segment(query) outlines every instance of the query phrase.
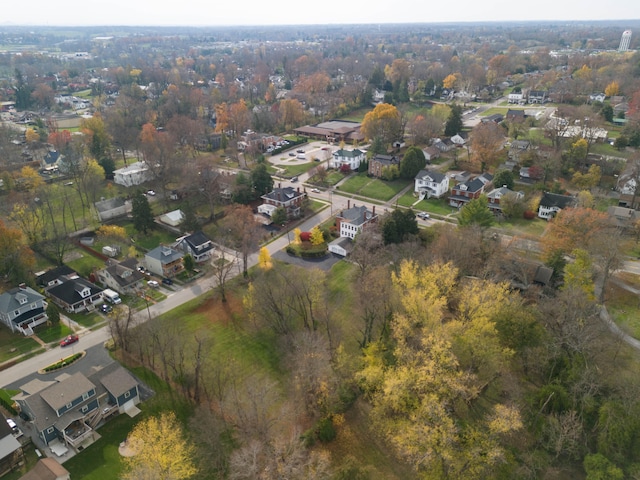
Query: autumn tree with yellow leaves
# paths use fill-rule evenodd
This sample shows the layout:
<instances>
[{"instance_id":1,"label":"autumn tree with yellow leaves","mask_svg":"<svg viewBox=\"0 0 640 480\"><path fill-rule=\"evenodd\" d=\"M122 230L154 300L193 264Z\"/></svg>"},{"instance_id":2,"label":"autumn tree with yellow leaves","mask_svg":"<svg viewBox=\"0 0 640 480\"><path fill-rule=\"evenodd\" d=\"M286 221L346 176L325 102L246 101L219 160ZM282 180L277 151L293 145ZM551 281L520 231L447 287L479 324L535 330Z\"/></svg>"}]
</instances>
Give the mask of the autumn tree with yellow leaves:
<instances>
[{"instance_id":1,"label":"autumn tree with yellow leaves","mask_svg":"<svg viewBox=\"0 0 640 480\"><path fill-rule=\"evenodd\" d=\"M126 471L121 478L125 480L183 480L190 479L198 472L193 460L195 453L194 447L185 439L183 430L174 413L169 412L142 421L136 425L127 438L127 446L135 455L125 458Z\"/></svg>"},{"instance_id":2,"label":"autumn tree with yellow leaves","mask_svg":"<svg viewBox=\"0 0 640 480\"><path fill-rule=\"evenodd\" d=\"M370 140L379 139L386 146L395 140L402 137L402 123L400 113L396 107L390 104L385 103L377 104L374 109L366 114L362 123L361 129L366 138Z\"/></svg>"}]
</instances>

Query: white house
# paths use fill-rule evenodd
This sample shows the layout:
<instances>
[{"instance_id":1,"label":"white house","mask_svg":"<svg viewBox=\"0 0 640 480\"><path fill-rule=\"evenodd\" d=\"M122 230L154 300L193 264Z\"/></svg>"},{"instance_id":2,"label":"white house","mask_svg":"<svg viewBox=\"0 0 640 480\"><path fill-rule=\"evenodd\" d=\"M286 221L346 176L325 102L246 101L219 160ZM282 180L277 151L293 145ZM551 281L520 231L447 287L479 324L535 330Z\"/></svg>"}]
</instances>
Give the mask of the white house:
<instances>
[{"instance_id":1,"label":"white house","mask_svg":"<svg viewBox=\"0 0 640 480\"><path fill-rule=\"evenodd\" d=\"M517 90L519 91L512 91L512 92L508 94L508 103L511 104L517 104L522 105L526 103L525 92L521 90Z\"/></svg>"},{"instance_id":2,"label":"white house","mask_svg":"<svg viewBox=\"0 0 640 480\"><path fill-rule=\"evenodd\" d=\"M421 170L415 177L415 182L414 191L420 194L421 198L427 197L428 198L440 198L449 192L449 177L438 172L427 170Z\"/></svg>"},{"instance_id":3,"label":"white house","mask_svg":"<svg viewBox=\"0 0 640 480\"><path fill-rule=\"evenodd\" d=\"M545 192L539 204L538 217L545 219L553 218L557 213L564 208L576 206L576 199L575 197Z\"/></svg>"},{"instance_id":4,"label":"white house","mask_svg":"<svg viewBox=\"0 0 640 480\"><path fill-rule=\"evenodd\" d=\"M332 154L332 157L329 162L329 168L341 169L346 164L350 170L357 170L365 157L365 152L358 149L349 150L339 149Z\"/></svg>"},{"instance_id":5,"label":"white house","mask_svg":"<svg viewBox=\"0 0 640 480\"><path fill-rule=\"evenodd\" d=\"M596 93L594 94L590 94L589 98L592 102L594 101L601 102L601 103L605 101L606 97L607 96L603 93Z\"/></svg>"},{"instance_id":6,"label":"white house","mask_svg":"<svg viewBox=\"0 0 640 480\"><path fill-rule=\"evenodd\" d=\"M143 162L137 162L133 164L114 171L114 183L127 187L139 185L151 179L152 176L147 165Z\"/></svg>"},{"instance_id":7,"label":"white house","mask_svg":"<svg viewBox=\"0 0 640 480\"><path fill-rule=\"evenodd\" d=\"M377 222L378 218L374 206L372 212L365 206L350 206L350 199L347 205L347 208L336 215L336 225L340 233L340 237L344 237L352 239L370 224Z\"/></svg>"}]
</instances>

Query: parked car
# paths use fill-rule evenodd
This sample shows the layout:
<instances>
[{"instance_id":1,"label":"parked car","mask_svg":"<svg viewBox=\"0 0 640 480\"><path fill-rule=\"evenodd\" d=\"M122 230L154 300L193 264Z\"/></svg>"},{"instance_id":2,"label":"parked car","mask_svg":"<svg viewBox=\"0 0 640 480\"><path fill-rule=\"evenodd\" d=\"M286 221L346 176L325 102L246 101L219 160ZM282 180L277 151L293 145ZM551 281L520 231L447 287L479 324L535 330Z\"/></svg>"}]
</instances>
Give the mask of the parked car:
<instances>
[{"instance_id":1,"label":"parked car","mask_svg":"<svg viewBox=\"0 0 640 480\"><path fill-rule=\"evenodd\" d=\"M299 149L295 151L298 153L303 153L305 152L304 149Z\"/></svg>"},{"instance_id":2,"label":"parked car","mask_svg":"<svg viewBox=\"0 0 640 480\"><path fill-rule=\"evenodd\" d=\"M173 283L173 281L169 278L163 278L162 281L163 284L166 285L172 285Z\"/></svg>"},{"instance_id":3,"label":"parked car","mask_svg":"<svg viewBox=\"0 0 640 480\"><path fill-rule=\"evenodd\" d=\"M295 157L296 155L297 154L293 152L289 152L289 153L288 155L292 157Z\"/></svg>"},{"instance_id":4,"label":"parked car","mask_svg":"<svg viewBox=\"0 0 640 480\"><path fill-rule=\"evenodd\" d=\"M293 176L295 177L292 177L290 181L293 183L294 183L298 181L298 177L297 176Z\"/></svg>"},{"instance_id":5,"label":"parked car","mask_svg":"<svg viewBox=\"0 0 640 480\"><path fill-rule=\"evenodd\" d=\"M153 190L149 190L148 192L147 190L147 195L151 196L155 196L156 194L157 193Z\"/></svg>"},{"instance_id":6,"label":"parked car","mask_svg":"<svg viewBox=\"0 0 640 480\"><path fill-rule=\"evenodd\" d=\"M108 313L112 312L113 308L112 306L107 304L103 304L101 307L101 311L104 313Z\"/></svg>"},{"instance_id":7,"label":"parked car","mask_svg":"<svg viewBox=\"0 0 640 480\"><path fill-rule=\"evenodd\" d=\"M311 192L316 193L320 193L320 190L316 188L312 188L311 191Z\"/></svg>"},{"instance_id":8,"label":"parked car","mask_svg":"<svg viewBox=\"0 0 640 480\"><path fill-rule=\"evenodd\" d=\"M77 335L71 334L73 335L69 335L63 339L60 343L60 346L63 347L70 345L78 341L79 337Z\"/></svg>"},{"instance_id":9,"label":"parked car","mask_svg":"<svg viewBox=\"0 0 640 480\"><path fill-rule=\"evenodd\" d=\"M429 219L430 217L429 213L424 212L420 212L416 215L420 218L424 220Z\"/></svg>"},{"instance_id":10,"label":"parked car","mask_svg":"<svg viewBox=\"0 0 640 480\"><path fill-rule=\"evenodd\" d=\"M148 286L152 288L157 288L159 287L159 283L157 281L153 280L148 280L147 283Z\"/></svg>"}]
</instances>

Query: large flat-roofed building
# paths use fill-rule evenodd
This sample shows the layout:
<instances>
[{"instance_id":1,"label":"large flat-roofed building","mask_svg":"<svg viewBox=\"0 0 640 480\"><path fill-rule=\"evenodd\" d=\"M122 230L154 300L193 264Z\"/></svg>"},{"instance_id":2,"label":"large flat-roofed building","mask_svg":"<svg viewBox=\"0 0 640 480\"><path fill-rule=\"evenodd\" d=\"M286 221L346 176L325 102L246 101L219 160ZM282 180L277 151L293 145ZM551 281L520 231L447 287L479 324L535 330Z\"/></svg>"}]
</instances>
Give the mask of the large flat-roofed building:
<instances>
[{"instance_id":1,"label":"large flat-roofed building","mask_svg":"<svg viewBox=\"0 0 640 480\"><path fill-rule=\"evenodd\" d=\"M361 124L357 122L346 121L342 120L330 120L314 125L309 125L293 129L296 134L309 137L314 139L323 140L333 143L338 143L342 141L348 143L352 143L356 141L360 142L364 140L364 135L360 132Z\"/></svg>"}]
</instances>

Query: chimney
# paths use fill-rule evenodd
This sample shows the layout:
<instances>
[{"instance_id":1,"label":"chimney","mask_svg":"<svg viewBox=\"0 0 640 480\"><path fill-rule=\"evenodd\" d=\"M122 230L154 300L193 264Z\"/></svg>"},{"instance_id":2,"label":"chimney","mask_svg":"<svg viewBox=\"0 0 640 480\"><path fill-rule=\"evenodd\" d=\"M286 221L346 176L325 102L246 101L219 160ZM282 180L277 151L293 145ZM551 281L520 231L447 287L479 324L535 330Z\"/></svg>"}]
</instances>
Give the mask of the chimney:
<instances>
[{"instance_id":1,"label":"chimney","mask_svg":"<svg viewBox=\"0 0 640 480\"><path fill-rule=\"evenodd\" d=\"M350 200L348 200L347 209L351 208L350 207Z\"/></svg>"},{"instance_id":2,"label":"chimney","mask_svg":"<svg viewBox=\"0 0 640 480\"><path fill-rule=\"evenodd\" d=\"M300 193L300 187L297 187L297 192Z\"/></svg>"},{"instance_id":3,"label":"chimney","mask_svg":"<svg viewBox=\"0 0 640 480\"><path fill-rule=\"evenodd\" d=\"M278 184L278 188L281 188L281 184L280 181Z\"/></svg>"},{"instance_id":4,"label":"chimney","mask_svg":"<svg viewBox=\"0 0 640 480\"><path fill-rule=\"evenodd\" d=\"M373 208L372 213L374 217L375 215L375 210L376 206L374 205L373 204Z\"/></svg>"}]
</instances>

